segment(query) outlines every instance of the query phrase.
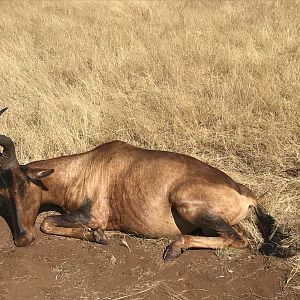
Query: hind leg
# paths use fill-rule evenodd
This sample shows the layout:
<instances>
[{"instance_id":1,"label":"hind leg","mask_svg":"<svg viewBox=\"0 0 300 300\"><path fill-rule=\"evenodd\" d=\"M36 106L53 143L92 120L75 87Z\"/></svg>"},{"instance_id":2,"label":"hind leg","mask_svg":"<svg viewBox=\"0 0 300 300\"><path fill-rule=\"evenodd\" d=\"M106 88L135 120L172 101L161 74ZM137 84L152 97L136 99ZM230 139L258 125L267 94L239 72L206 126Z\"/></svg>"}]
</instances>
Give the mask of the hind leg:
<instances>
[{"instance_id":1,"label":"hind leg","mask_svg":"<svg viewBox=\"0 0 300 300\"><path fill-rule=\"evenodd\" d=\"M171 243L166 249L163 256L164 260L171 260L179 256L188 249L193 248L199 248L220 249L229 247L238 248L245 248L248 244L246 240L228 223L220 217L214 216L207 214L201 214L196 217L188 215L185 211L181 211L178 208L178 213L185 219L195 225L201 228L212 230L219 234L219 236L215 237L194 236L188 235L184 235L180 237Z\"/></svg>"}]
</instances>

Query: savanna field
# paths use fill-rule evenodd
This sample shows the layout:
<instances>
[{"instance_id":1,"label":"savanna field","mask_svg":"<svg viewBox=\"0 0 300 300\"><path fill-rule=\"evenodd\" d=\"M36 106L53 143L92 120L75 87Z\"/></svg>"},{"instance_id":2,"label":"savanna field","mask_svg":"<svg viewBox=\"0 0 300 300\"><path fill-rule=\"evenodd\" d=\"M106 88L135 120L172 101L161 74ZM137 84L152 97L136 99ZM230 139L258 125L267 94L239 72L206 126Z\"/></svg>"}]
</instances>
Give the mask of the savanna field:
<instances>
[{"instance_id":1,"label":"savanna field","mask_svg":"<svg viewBox=\"0 0 300 300\"><path fill-rule=\"evenodd\" d=\"M276 218L278 227L289 236L285 241L285 245L295 250L300 248L300 13L300 1L106 1L48 0L16 1L0 0L0 108L9 107L8 111L1 116L1 133L10 136L15 142L17 155L21 163L86 151L104 142L119 139L145 148L174 151L191 155L224 171L234 179L251 188L258 196L266 211ZM160 257L165 241L151 241L126 236L131 252L118 244L118 237L110 248L71 239L38 234L37 241L26 248L16 248L13 244L11 234L4 220L1 226L0 299L129 299L300 299L300 254L288 259L266 258L256 253L261 238L251 217L242 224L251 245L250 250L188 251L176 262L166 266ZM269 275L279 280L269 282L270 288L255 290L256 284ZM193 278L209 277L211 269L217 275L204 287ZM226 269L230 280L214 287L215 278L226 278L220 272ZM248 281L230 291L231 284L252 276L252 289ZM240 269L246 269L252 264L256 266L243 277L239 275ZM201 268L207 268L207 273L202 273Z\"/></svg>"}]
</instances>

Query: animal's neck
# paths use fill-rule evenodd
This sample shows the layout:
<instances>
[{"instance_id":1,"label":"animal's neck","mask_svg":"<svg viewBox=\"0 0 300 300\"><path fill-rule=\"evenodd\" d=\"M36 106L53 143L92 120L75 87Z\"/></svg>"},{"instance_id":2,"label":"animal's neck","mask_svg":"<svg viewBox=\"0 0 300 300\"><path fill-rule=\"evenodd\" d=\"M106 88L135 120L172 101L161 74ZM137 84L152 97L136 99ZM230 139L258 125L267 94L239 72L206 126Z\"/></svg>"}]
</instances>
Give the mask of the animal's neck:
<instances>
[{"instance_id":1,"label":"animal's neck","mask_svg":"<svg viewBox=\"0 0 300 300\"><path fill-rule=\"evenodd\" d=\"M85 177L82 176L86 169L85 157L89 153L83 153L85 154L80 154L52 159L34 162L30 164L30 167L37 168L54 169L54 173L47 177L42 180L42 203L49 203L64 207L68 210L69 206L76 208L76 206L80 205L80 201L84 201L80 195L84 188L84 180L81 179ZM76 199L75 196L74 189L76 189ZM67 208L66 203L69 203Z\"/></svg>"}]
</instances>

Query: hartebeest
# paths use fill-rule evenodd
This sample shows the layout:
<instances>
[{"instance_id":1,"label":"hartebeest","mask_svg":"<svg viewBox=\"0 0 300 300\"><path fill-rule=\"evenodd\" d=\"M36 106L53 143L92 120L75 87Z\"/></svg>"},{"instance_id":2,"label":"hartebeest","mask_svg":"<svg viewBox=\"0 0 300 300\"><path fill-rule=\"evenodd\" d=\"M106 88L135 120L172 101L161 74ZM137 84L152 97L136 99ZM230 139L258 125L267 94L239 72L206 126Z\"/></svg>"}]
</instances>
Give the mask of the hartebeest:
<instances>
[{"instance_id":1,"label":"hartebeest","mask_svg":"<svg viewBox=\"0 0 300 300\"><path fill-rule=\"evenodd\" d=\"M258 217L273 219L259 210L257 200L253 192L243 185L234 181L223 172L192 157L177 153L142 149L121 141L115 141L103 144L88 152L29 163L21 166L16 158L14 142L9 138L1 134L0 145L4 148L0 160L1 173L0 186L0 195L9 202L14 226L14 241L17 246L25 246L34 240L34 226L40 205L44 203L51 203L60 206L65 210L64 214L45 217L41 225L41 230L45 233L73 237L107 245L108 240L104 232L106 230L120 231L153 238L169 236L178 236L164 251L164 259L173 259L189 248L223 248L228 247L241 248L246 247L247 241L232 227L247 216L249 206L255 207ZM196 236L191 233L200 228L207 229L218 233L213 236ZM263 231L266 239L270 232Z\"/></svg>"}]
</instances>

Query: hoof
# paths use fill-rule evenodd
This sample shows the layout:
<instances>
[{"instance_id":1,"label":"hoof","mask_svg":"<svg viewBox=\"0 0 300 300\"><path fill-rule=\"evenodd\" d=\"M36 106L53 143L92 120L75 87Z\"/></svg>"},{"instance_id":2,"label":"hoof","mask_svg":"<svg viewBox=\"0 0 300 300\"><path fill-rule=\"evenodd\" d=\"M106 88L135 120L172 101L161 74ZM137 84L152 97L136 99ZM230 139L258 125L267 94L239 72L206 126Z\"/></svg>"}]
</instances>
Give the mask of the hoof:
<instances>
[{"instance_id":1,"label":"hoof","mask_svg":"<svg viewBox=\"0 0 300 300\"><path fill-rule=\"evenodd\" d=\"M180 256L182 253L183 252L182 249L177 246L173 243L171 243L171 244L167 246L163 254L163 259L166 261L171 261Z\"/></svg>"},{"instance_id":2,"label":"hoof","mask_svg":"<svg viewBox=\"0 0 300 300\"><path fill-rule=\"evenodd\" d=\"M93 233L95 240L95 242L101 244L105 245L109 244L108 238L106 237L104 233L99 231L100 230L94 230Z\"/></svg>"}]
</instances>

